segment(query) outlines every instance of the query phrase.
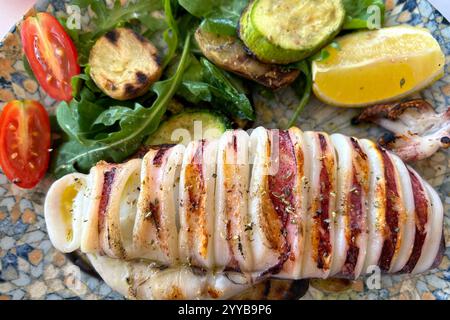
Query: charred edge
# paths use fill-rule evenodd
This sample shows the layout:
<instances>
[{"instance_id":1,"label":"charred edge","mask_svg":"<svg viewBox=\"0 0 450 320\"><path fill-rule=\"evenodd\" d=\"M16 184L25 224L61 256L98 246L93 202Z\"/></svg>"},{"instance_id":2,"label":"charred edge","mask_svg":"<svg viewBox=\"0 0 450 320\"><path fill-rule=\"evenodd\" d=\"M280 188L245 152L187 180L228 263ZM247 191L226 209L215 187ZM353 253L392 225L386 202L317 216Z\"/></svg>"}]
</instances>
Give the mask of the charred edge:
<instances>
[{"instance_id":1,"label":"charred edge","mask_svg":"<svg viewBox=\"0 0 450 320\"><path fill-rule=\"evenodd\" d=\"M150 201L148 204L147 211L146 209L147 214L146 215L145 220L151 220L156 229L158 240L160 237L160 229L161 219L160 204L158 199L157 198L153 201Z\"/></svg>"},{"instance_id":2,"label":"charred edge","mask_svg":"<svg viewBox=\"0 0 450 320\"><path fill-rule=\"evenodd\" d=\"M161 145L158 149L158 150L152 161L153 165L158 167L162 165L163 160L164 156L169 149L172 148L173 145Z\"/></svg>"},{"instance_id":3,"label":"charred edge","mask_svg":"<svg viewBox=\"0 0 450 320\"><path fill-rule=\"evenodd\" d=\"M348 248L346 259L343 267L342 274L347 277L354 277L354 272L357 262L359 254L359 248L357 244L357 240L362 231L361 220L362 222L362 191L363 193L362 187L358 180L356 172L356 169L353 165L353 177L352 188L349 193L349 202L350 206L349 215L350 225L348 226L350 230L349 249Z\"/></svg>"},{"instance_id":4,"label":"charred edge","mask_svg":"<svg viewBox=\"0 0 450 320\"><path fill-rule=\"evenodd\" d=\"M115 178L116 172L116 168L112 167L111 169L104 172L103 177L103 183L102 190L99 207L98 228L99 233L103 231L105 221L105 217L108 205L110 198L112 187Z\"/></svg>"},{"instance_id":5,"label":"charred edge","mask_svg":"<svg viewBox=\"0 0 450 320\"><path fill-rule=\"evenodd\" d=\"M147 43L147 39L140 34L133 30L132 31L131 29L132 33L137 40L142 43Z\"/></svg>"},{"instance_id":6,"label":"charred edge","mask_svg":"<svg viewBox=\"0 0 450 320\"><path fill-rule=\"evenodd\" d=\"M415 210L415 224L416 222L415 231L415 237L412 252L407 263L401 271L402 272L410 273L415 267L421 255L423 246L427 233L425 229L428 217L428 200L425 191L416 175L408 169L409 174L411 179L414 200Z\"/></svg>"},{"instance_id":7,"label":"charred edge","mask_svg":"<svg viewBox=\"0 0 450 320\"><path fill-rule=\"evenodd\" d=\"M136 95L139 91L139 88L133 85L133 84L128 83L126 84L125 85L125 94L128 96L132 96Z\"/></svg>"},{"instance_id":8,"label":"charred edge","mask_svg":"<svg viewBox=\"0 0 450 320\"><path fill-rule=\"evenodd\" d=\"M226 225L227 237L227 241L230 254L231 258L227 266L227 271L231 271L231 270L239 272L240 270L238 261L236 260L233 248L233 244L232 241L235 241L231 230L231 222L229 218ZM240 241L241 241L240 237L238 237L237 241L239 241L239 245L242 246ZM243 253L241 249L241 254L243 257Z\"/></svg>"},{"instance_id":9,"label":"charred edge","mask_svg":"<svg viewBox=\"0 0 450 320\"><path fill-rule=\"evenodd\" d=\"M135 75L136 75L136 77L137 83L138 83L144 86L145 85L149 82L149 79L147 75L140 71L137 71Z\"/></svg>"},{"instance_id":10,"label":"charred edge","mask_svg":"<svg viewBox=\"0 0 450 320\"><path fill-rule=\"evenodd\" d=\"M352 145L354 149L363 160L367 160L367 156L365 152L364 152L359 144L358 140L356 138L352 137L350 139Z\"/></svg>"},{"instance_id":11,"label":"charred edge","mask_svg":"<svg viewBox=\"0 0 450 320\"><path fill-rule=\"evenodd\" d=\"M430 269L433 269L439 267L443 259L446 250L445 237L443 232L442 235L439 248L439 249L436 256L434 261Z\"/></svg>"},{"instance_id":12,"label":"charred edge","mask_svg":"<svg viewBox=\"0 0 450 320\"><path fill-rule=\"evenodd\" d=\"M202 140L196 150L191 160L191 164L187 165L191 168L186 171L186 185L188 189L187 218L188 246L192 248L193 241L193 237L198 233L194 230L200 230L201 234L196 236L204 236L203 232L201 229L202 225L198 225L198 220L202 218L199 214L202 204L202 197L204 196L205 184L202 159L205 142ZM208 237L206 237L206 241L208 241Z\"/></svg>"},{"instance_id":13,"label":"charred edge","mask_svg":"<svg viewBox=\"0 0 450 320\"><path fill-rule=\"evenodd\" d=\"M282 251L280 255L278 264L269 269L269 273L276 273L280 272L285 262L287 261L291 254L291 247L287 239L287 225L290 220L290 211L292 212L295 207L295 202L293 192L296 175L297 161L294 146L287 130L284 130L279 132L279 150L278 154L279 160L279 169L277 173L268 177L269 181L269 195L274 208L281 221L282 228L281 232L284 238L282 246Z\"/></svg>"},{"instance_id":14,"label":"charred edge","mask_svg":"<svg viewBox=\"0 0 450 320\"><path fill-rule=\"evenodd\" d=\"M331 244L329 228L330 227L329 214L331 183L329 173L327 169L325 157L322 157L321 161L320 184L320 192L321 197L320 204L320 208L314 218L320 226L321 230L326 232L319 232L318 258L317 263L317 267L320 269L329 269L329 263L327 260L331 253ZM323 134L318 134L322 155L327 154L328 144L326 139Z\"/></svg>"},{"instance_id":15,"label":"charred edge","mask_svg":"<svg viewBox=\"0 0 450 320\"><path fill-rule=\"evenodd\" d=\"M237 137L235 132L233 132L232 142L233 146L233 149L236 153L238 149L237 146Z\"/></svg>"},{"instance_id":16,"label":"charred edge","mask_svg":"<svg viewBox=\"0 0 450 320\"><path fill-rule=\"evenodd\" d=\"M440 141L443 145L448 146L450 146L450 137L446 136L445 136L441 138Z\"/></svg>"},{"instance_id":17,"label":"charred edge","mask_svg":"<svg viewBox=\"0 0 450 320\"><path fill-rule=\"evenodd\" d=\"M398 239L399 217L399 213L396 209L396 201L399 197L394 169L394 166L386 150L381 147L380 151L382 155L385 168L386 186L386 219L385 234L386 234L378 264L382 271L388 271L390 267L392 259L395 253L396 246Z\"/></svg>"},{"instance_id":18,"label":"charred edge","mask_svg":"<svg viewBox=\"0 0 450 320\"><path fill-rule=\"evenodd\" d=\"M116 45L120 36L120 33L115 29L113 29L105 34L105 37L111 44Z\"/></svg>"}]
</instances>

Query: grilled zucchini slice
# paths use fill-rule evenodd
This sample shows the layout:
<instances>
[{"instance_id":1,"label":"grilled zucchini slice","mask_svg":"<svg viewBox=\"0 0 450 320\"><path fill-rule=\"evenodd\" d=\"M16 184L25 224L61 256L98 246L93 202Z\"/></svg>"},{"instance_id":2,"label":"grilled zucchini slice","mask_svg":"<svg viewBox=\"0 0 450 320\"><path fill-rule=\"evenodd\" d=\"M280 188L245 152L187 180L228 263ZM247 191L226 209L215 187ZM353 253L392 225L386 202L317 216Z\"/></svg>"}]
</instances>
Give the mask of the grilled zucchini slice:
<instances>
[{"instance_id":1,"label":"grilled zucchini slice","mask_svg":"<svg viewBox=\"0 0 450 320\"><path fill-rule=\"evenodd\" d=\"M227 129L231 129L231 124L226 117L210 110L187 110L171 117L160 125L157 131L148 138L145 144L148 145L173 144L183 143L186 146L191 140L208 139L215 139L221 136Z\"/></svg>"},{"instance_id":2,"label":"grilled zucchini slice","mask_svg":"<svg viewBox=\"0 0 450 320\"><path fill-rule=\"evenodd\" d=\"M240 18L239 33L240 37L249 50L261 61L268 63L286 64L299 61L313 54L334 38L342 28L345 17L345 10L341 0L255 0L245 9Z\"/></svg>"}]
</instances>

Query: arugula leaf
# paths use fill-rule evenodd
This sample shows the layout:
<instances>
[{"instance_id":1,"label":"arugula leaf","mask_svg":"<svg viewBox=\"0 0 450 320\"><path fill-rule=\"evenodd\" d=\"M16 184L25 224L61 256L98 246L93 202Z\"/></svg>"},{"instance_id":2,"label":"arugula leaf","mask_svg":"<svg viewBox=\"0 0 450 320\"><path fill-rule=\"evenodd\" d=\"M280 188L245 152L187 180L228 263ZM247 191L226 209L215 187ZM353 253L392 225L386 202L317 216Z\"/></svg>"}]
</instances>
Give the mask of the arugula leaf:
<instances>
[{"instance_id":1,"label":"arugula leaf","mask_svg":"<svg viewBox=\"0 0 450 320\"><path fill-rule=\"evenodd\" d=\"M255 120L255 115L253 109L249 100L241 88L234 84L237 81L224 71L220 69L203 57L200 61L203 67L203 81L208 83L210 92L214 98L212 101L213 105L217 104L222 107L224 112L238 117L242 119Z\"/></svg>"},{"instance_id":2,"label":"arugula leaf","mask_svg":"<svg viewBox=\"0 0 450 320\"><path fill-rule=\"evenodd\" d=\"M69 104L66 102L61 102L56 111L56 118L61 129L72 139L84 144L84 141L97 132L99 132L92 129L92 125L97 118L105 109L90 101L84 97L79 101L73 99Z\"/></svg>"},{"instance_id":3,"label":"arugula leaf","mask_svg":"<svg viewBox=\"0 0 450 320\"><path fill-rule=\"evenodd\" d=\"M154 132L157 128L166 110L168 104L177 90L189 60L190 36L185 39L182 55L175 74L169 79L157 82L152 86L152 90L158 97L148 109L137 103L130 111L123 113L118 125L119 129L113 132L100 134L93 138L86 138L78 132L84 133L79 126L78 119L69 112L72 107L63 104L58 107L57 114L58 122L65 132L69 132L72 139L62 145L57 151L53 164L53 173L58 177L77 170L85 173L100 160L115 162L121 162L137 150L145 137ZM105 120L93 120L90 116L87 123L93 124L98 121L106 125ZM71 129L74 125L76 130Z\"/></svg>"},{"instance_id":4,"label":"arugula leaf","mask_svg":"<svg viewBox=\"0 0 450 320\"><path fill-rule=\"evenodd\" d=\"M346 11L346 18L344 24L343 29L368 29L372 13L374 12L370 12L369 7L373 6L377 6L380 10L381 16L380 27L382 26L384 21L385 5L383 0L343 0L344 7Z\"/></svg>"},{"instance_id":5,"label":"arugula leaf","mask_svg":"<svg viewBox=\"0 0 450 320\"><path fill-rule=\"evenodd\" d=\"M122 106L112 106L107 109L100 114L98 116L93 123L91 127L95 127L97 125L112 126L118 122L122 119L129 116L133 116L133 114L132 114L134 110L128 107Z\"/></svg>"},{"instance_id":6,"label":"arugula leaf","mask_svg":"<svg viewBox=\"0 0 450 320\"><path fill-rule=\"evenodd\" d=\"M304 77L300 83L299 88L300 86L300 92L303 92L299 103L292 117L288 123L287 128L289 128L295 125L297 119L300 114L309 101L311 95L312 83L312 79L310 63L305 59L296 65L297 67L302 73Z\"/></svg>"},{"instance_id":7,"label":"arugula leaf","mask_svg":"<svg viewBox=\"0 0 450 320\"><path fill-rule=\"evenodd\" d=\"M68 31L75 43L78 51L80 64L85 65L88 60L90 50L97 39L105 33L116 27L122 26L126 23L132 20L138 20L146 25L147 20L151 19L151 13L162 8L162 4L161 0L142 0L128 1L127 5L122 6L120 0L115 0L113 5L110 9L104 0L73 0L72 3L79 6L82 9L87 9L89 6L95 16L92 20L92 31L80 32L75 32L73 29Z\"/></svg>"},{"instance_id":8,"label":"arugula leaf","mask_svg":"<svg viewBox=\"0 0 450 320\"><path fill-rule=\"evenodd\" d=\"M248 2L244 0L178 0L179 4L184 8L192 15L202 19L201 27L207 31L223 35L229 35L231 36L236 35L239 18L241 13L244 9Z\"/></svg>"},{"instance_id":9,"label":"arugula leaf","mask_svg":"<svg viewBox=\"0 0 450 320\"><path fill-rule=\"evenodd\" d=\"M178 46L178 39L179 33L177 25L172 13L171 0L164 0L164 8L166 20L168 27L164 32L163 37L166 42L168 47L168 51L162 63L162 69L166 69L165 68L173 58L175 54L176 50Z\"/></svg>"}]
</instances>

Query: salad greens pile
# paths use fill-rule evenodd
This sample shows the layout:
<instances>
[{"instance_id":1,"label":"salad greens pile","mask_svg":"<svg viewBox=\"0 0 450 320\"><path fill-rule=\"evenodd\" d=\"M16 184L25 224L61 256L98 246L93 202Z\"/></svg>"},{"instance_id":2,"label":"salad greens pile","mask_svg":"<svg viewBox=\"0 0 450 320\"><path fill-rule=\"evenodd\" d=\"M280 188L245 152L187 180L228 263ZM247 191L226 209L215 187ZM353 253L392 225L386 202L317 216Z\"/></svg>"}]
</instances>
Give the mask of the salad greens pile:
<instances>
[{"instance_id":1,"label":"salad greens pile","mask_svg":"<svg viewBox=\"0 0 450 320\"><path fill-rule=\"evenodd\" d=\"M82 73L72 79L73 93L73 101L59 103L56 114L57 122L64 133L61 145L57 148L52 167L54 174L58 177L74 171L86 172L100 160L115 162L121 162L137 151L143 140L155 131L166 114L168 105L175 96L186 105L214 109L235 120L241 119L251 121L255 120L255 115L250 98L248 81L221 69L202 56L193 38L193 34L198 27L218 35L236 36L240 14L248 1L236 0L135 0L122 7L119 0L114 1L113 6L108 6L104 0L73 0L72 3L79 6L82 10L91 10L95 16L84 30L73 30L66 28L78 51L80 65L84 68ZM107 96L98 88L90 77L88 61L90 51L96 40L110 30L120 26L124 26L135 30L151 41L159 49L163 71L163 77L152 86L146 95L130 101L118 101ZM367 7L376 4L384 14L384 3L380 0L343 0L348 15L344 28L349 29L367 28ZM312 83L309 59L288 67L300 69L302 75L293 84L300 97L300 102L289 125L293 124L310 98ZM66 26L66 21L61 19L62 25Z\"/></svg>"}]
</instances>

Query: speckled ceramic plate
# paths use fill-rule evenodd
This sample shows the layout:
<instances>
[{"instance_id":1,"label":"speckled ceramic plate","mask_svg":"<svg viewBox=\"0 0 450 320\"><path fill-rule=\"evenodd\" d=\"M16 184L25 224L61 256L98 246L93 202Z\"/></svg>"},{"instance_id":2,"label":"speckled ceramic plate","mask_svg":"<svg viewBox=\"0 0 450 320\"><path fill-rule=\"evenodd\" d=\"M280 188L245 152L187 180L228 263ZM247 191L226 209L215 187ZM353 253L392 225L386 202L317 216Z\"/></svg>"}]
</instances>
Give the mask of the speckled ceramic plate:
<instances>
[{"instance_id":1,"label":"speckled ceramic plate","mask_svg":"<svg viewBox=\"0 0 450 320\"><path fill-rule=\"evenodd\" d=\"M121 299L122 297L97 278L73 265L73 260L53 249L46 232L43 214L43 204L46 191L52 181L48 178L32 191L22 190L9 183L4 175L0 174L0 299L60 299L65 298L98 299ZM441 151L429 159L414 164L420 174L436 188L445 203L446 255L439 268L417 276L383 276L381 280L381 288L369 290L363 279L352 282L345 291L334 293L325 292L318 286L311 285L304 298L319 299L450 299L450 162L449 151ZM429 29L440 44L446 55L445 77L421 94L434 105L440 112L450 105L450 25L426 0L386 0L387 10L387 24L392 25L404 23L424 26ZM41 101L52 111L55 104L26 73L21 58L21 47L18 30L14 27L0 44L0 106L11 99L33 99ZM375 139L381 133L375 126L355 127L350 125L350 120L359 110L328 108L316 101L312 101L297 124L304 130L316 129ZM292 114L291 108L274 108L258 105L256 107L260 124L273 127L286 122ZM64 15L66 2L62 0L39 1L35 8L40 11L48 11L58 15ZM278 95L284 105L289 105L289 95Z\"/></svg>"}]
</instances>

